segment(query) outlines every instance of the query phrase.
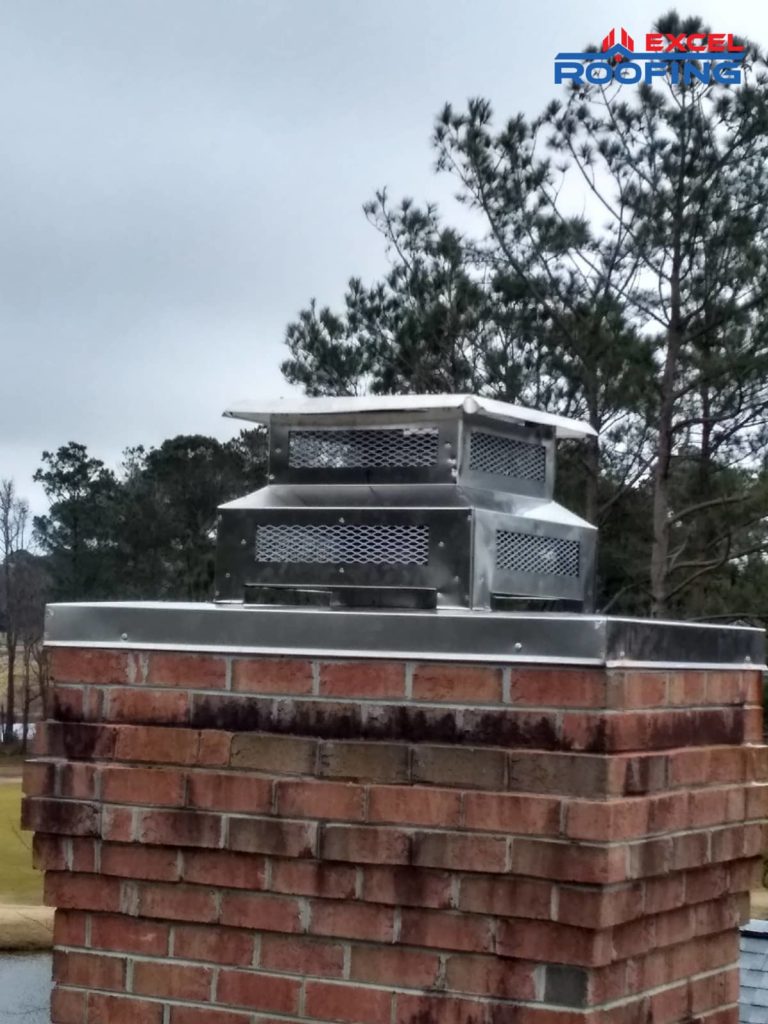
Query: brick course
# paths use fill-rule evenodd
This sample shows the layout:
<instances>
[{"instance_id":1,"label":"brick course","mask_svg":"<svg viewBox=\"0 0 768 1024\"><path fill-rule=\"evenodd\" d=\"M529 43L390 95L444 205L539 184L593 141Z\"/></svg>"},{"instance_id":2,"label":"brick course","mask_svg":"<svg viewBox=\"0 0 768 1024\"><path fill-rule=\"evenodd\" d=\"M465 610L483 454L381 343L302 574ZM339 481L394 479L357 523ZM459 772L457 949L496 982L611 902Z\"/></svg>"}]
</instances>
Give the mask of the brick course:
<instances>
[{"instance_id":1,"label":"brick course","mask_svg":"<svg viewBox=\"0 0 768 1024\"><path fill-rule=\"evenodd\" d=\"M757 744L761 720L758 671L625 670L245 657L66 649L53 649L54 715L36 739L36 759L26 766L24 823L35 831L34 863L46 873L46 902L56 907L54 1024L265 1024L338 1021L360 1024L728 1024L736 1021L738 928L761 865L768 798L766 749Z\"/></svg>"}]
</instances>

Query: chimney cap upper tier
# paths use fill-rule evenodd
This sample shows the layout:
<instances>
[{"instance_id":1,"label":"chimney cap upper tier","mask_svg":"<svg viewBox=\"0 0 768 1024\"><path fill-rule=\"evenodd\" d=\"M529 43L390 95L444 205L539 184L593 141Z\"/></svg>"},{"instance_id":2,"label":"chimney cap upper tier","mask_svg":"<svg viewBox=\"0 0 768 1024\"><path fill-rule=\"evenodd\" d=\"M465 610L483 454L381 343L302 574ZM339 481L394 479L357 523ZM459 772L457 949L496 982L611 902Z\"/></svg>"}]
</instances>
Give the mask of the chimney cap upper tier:
<instances>
[{"instance_id":1,"label":"chimney cap upper tier","mask_svg":"<svg viewBox=\"0 0 768 1024\"><path fill-rule=\"evenodd\" d=\"M481 414L501 421L545 425L553 428L558 438L580 438L596 436L597 432L587 423L484 397L465 394L437 395L384 395L317 397L312 398L300 397L267 402L242 401L224 411L224 416L269 425L274 417L287 416L336 416L350 414L382 413L404 411L457 411L468 415Z\"/></svg>"}]
</instances>

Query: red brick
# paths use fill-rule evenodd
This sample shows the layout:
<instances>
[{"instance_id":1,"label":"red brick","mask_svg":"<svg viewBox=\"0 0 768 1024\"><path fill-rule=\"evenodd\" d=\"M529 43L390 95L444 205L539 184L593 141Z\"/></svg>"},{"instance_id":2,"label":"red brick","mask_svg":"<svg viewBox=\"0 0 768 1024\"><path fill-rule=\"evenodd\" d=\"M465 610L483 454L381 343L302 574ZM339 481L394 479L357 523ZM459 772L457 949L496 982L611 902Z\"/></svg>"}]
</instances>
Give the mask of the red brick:
<instances>
[{"instance_id":1,"label":"red brick","mask_svg":"<svg viewBox=\"0 0 768 1024\"><path fill-rule=\"evenodd\" d=\"M414 700L429 701L447 701L457 703L500 703L502 699L502 672L500 668L491 666L472 666L448 663L416 665L413 670L412 695Z\"/></svg>"},{"instance_id":2,"label":"red brick","mask_svg":"<svg viewBox=\"0 0 768 1024\"><path fill-rule=\"evenodd\" d=\"M357 697L367 699L385 698L400 699L405 698L405 664L401 662L373 661L356 661L354 662L322 662L319 668L320 678L319 685L321 694L327 696Z\"/></svg>"},{"instance_id":3,"label":"red brick","mask_svg":"<svg viewBox=\"0 0 768 1024\"><path fill-rule=\"evenodd\" d=\"M103 843L101 850L100 870L104 874L132 878L171 882L179 880L180 875L178 854L176 850L147 848L136 844L114 844Z\"/></svg>"},{"instance_id":4,"label":"red brick","mask_svg":"<svg viewBox=\"0 0 768 1024\"><path fill-rule=\"evenodd\" d=\"M158 726L143 726L123 725L117 727L115 755L118 760L133 761L161 762L165 764L183 764L190 765L196 763L199 740L199 732L182 728L165 728Z\"/></svg>"},{"instance_id":5,"label":"red brick","mask_svg":"<svg viewBox=\"0 0 768 1024\"><path fill-rule=\"evenodd\" d=\"M743 709L742 716L743 714L744 729L743 742L749 744L759 744L763 741L764 733L764 715L762 707L748 707Z\"/></svg>"},{"instance_id":6,"label":"red brick","mask_svg":"<svg viewBox=\"0 0 768 1024\"><path fill-rule=\"evenodd\" d=\"M678 670L669 673L669 685L668 700L671 705L695 706L704 704L706 699L707 673L702 670Z\"/></svg>"},{"instance_id":7,"label":"red brick","mask_svg":"<svg viewBox=\"0 0 768 1024\"><path fill-rule=\"evenodd\" d=\"M309 981L306 986L306 1013L315 1019L342 1023L351 1022L358 1024L389 1024L391 1015L392 993L346 985Z\"/></svg>"},{"instance_id":8,"label":"red brick","mask_svg":"<svg viewBox=\"0 0 768 1024\"><path fill-rule=\"evenodd\" d=\"M209 1001L213 975L213 969L202 966L193 966L162 962L136 961L133 968L133 991L138 994L169 999L185 1000L198 1002Z\"/></svg>"},{"instance_id":9,"label":"red brick","mask_svg":"<svg viewBox=\"0 0 768 1024\"><path fill-rule=\"evenodd\" d=\"M83 716L85 720L99 722L104 721L106 717L105 712L107 697L110 690L105 687L89 686L84 688L84 707Z\"/></svg>"},{"instance_id":10,"label":"red brick","mask_svg":"<svg viewBox=\"0 0 768 1024\"><path fill-rule=\"evenodd\" d=\"M614 708L634 709L665 706L667 699L667 673L663 671L628 670L609 673L609 705Z\"/></svg>"},{"instance_id":11,"label":"red brick","mask_svg":"<svg viewBox=\"0 0 768 1024\"><path fill-rule=\"evenodd\" d=\"M166 769L119 766L105 766L101 772L101 798L108 803L167 806L171 807L180 806L184 804L185 777L182 772Z\"/></svg>"},{"instance_id":12,"label":"red brick","mask_svg":"<svg viewBox=\"0 0 768 1024\"><path fill-rule=\"evenodd\" d=\"M565 881L580 882L590 884L606 884L626 880L626 851L620 847L604 847L525 839L514 840L512 847L512 868L516 873Z\"/></svg>"},{"instance_id":13,"label":"red brick","mask_svg":"<svg viewBox=\"0 0 768 1024\"><path fill-rule=\"evenodd\" d=\"M96 871L97 859L97 841L93 839L81 838L72 838L71 843L72 855L71 868L73 871L87 873Z\"/></svg>"},{"instance_id":14,"label":"red brick","mask_svg":"<svg viewBox=\"0 0 768 1024\"><path fill-rule=\"evenodd\" d=\"M254 943L252 935L243 930L220 927L208 927L179 925L175 927L174 940L174 956L183 959L205 961L232 966L249 966L253 961Z\"/></svg>"},{"instance_id":15,"label":"red brick","mask_svg":"<svg viewBox=\"0 0 768 1024\"><path fill-rule=\"evenodd\" d=\"M333 936L342 938L359 939L377 942L392 942L394 937L394 908L334 901L325 901L313 900L310 907L311 913L310 931L317 935Z\"/></svg>"},{"instance_id":16,"label":"red brick","mask_svg":"<svg viewBox=\"0 0 768 1024\"><path fill-rule=\"evenodd\" d=\"M264 888L266 869L266 862L264 857L257 855L232 853L227 851L208 851L186 850L183 854L183 878L189 882L233 888L259 890Z\"/></svg>"},{"instance_id":17,"label":"red brick","mask_svg":"<svg viewBox=\"0 0 768 1024\"><path fill-rule=\"evenodd\" d=\"M170 1024L251 1024L252 1020L250 1014L224 1010L219 1010L208 1007L203 1009L187 1006L171 1006L170 1019ZM266 1024L272 1024L272 1022L266 1022Z\"/></svg>"},{"instance_id":18,"label":"red brick","mask_svg":"<svg viewBox=\"0 0 768 1024\"><path fill-rule=\"evenodd\" d=\"M312 781L304 780L299 781L279 780L276 785L278 813L284 816L346 821L363 821L365 789L352 783Z\"/></svg>"},{"instance_id":19,"label":"red brick","mask_svg":"<svg viewBox=\"0 0 768 1024\"><path fill-rule=\"evenodd\" d=\"M234 812L253 813L270 813L272 805L272 782L268 779L257 778L250 774L197 772L189 775L189 793L187 803L192 807Z\"/></svg>"},{"instance_id":20,"label":"red brick","mask_svg":"<svg viewBox=\"0 0 768 1024\"><path fill-rule=\"evenodd\" d=\"M233 681L233 690L241 692L271 694L311 694L313 687L313 672L311 660L284 658L269 659L257 658L249 659L234 659L232 667Z\"/></svg>"},{"instance_id":21,"label":"red brick","mask_svg":"<svg viewBox=\"0 0 768 1024\"><path fill-rule=\"evenodd\" d=\"M582 669L512 668L510 678L510 699L512 703L535 706L568 707L604 707L606 699L606 676L602 670Z\"/></svg>"},{"instance_id":22,"label":"red brick","mask_svg":"<svg viewBox=\"0 0 768 1024\"><path fill-rule=\"evenodd\" d=\"M329 864L321 861L283 860L274 859L271 863L271 887L273 891L289 894L318 896L330 899L350 899L355 896L356 886L356 868L348 865L340 864Z\"/></svg>"},{"instance_id":23,"label":"red brick","mask_svg":"<svg viewBox=\"0 0 768 1024\"><path fill-rule=\"evenodd\" d=\"M108 915L93 915L91 921L91 944L94 949L114 950L127 953L136 953L148 956L166 956L168 949L170 927L166 924L127 917L123 915L116 916Z\"/></svg>"},{"instance_id":24,"label":"red brick","mask_svg":"<svg viewBox=\"0 0 768 1024\"><path fill-rule=\"evenodd\" d=\"M189 695L184 692L168 692L160 690L147 691L129 688L112 690L109 695L108 712L109 720L115 723L160 724L178 725L187 723L189 718Z\"/></svg>"},{"instance_id":25,"label":"red brick","mask_svg":"<svg viewBox=\"0 0 768 1024\"><path fill-rule=\"evenodd\" d=\"M32 855L33 865L37 870L52 871L65 871L70 867L69 862L70 841L67 837L49 835L42 833L34 833L32 840Z\"/></svg>"},{"instance_id":26,"label":"red brick","mask_svg":"<svg viewBox=\"0 0 768 1024\"><path fill-rule=\"evenodd\" d=\"M673 841L669 836L643 842L635 843L630 846L630 862L629 873L631 878L639 878L667 874L672 869Z\"/></svg>"},{"instance_id":27,"label":"red brick","mask_svg":"<svg viewBox=\"0 0 768 1024\"><path fill-rule=\"evenodd\" d=\"M438 832L420 832L413 837L412 863L417 866L450 869L456 871L478 871L500 873L508 871L508 846L506 838L473 834Z\"/></svg>"},{"instance_id":28,"label":"red brick","mask_svg":"<svg viewBox=\"0 0 768 1024\"><path fill-rule=\"evenodd\" d=\"M83 1024L85 1018L87 995L84 991L72 991L56 986L53 990L51 997L51 1019L54 1024Z\"/></svg>"},{"instance_id":29,"label":"red brick","mask_svg":"<svg viewBox=\"0 0 768 1024\"><path fill-rule=\"evenodd\" d=\"M56 950L54 954L53 976L56 981L65 985L101 989L117 992L125 991L126 961L125 957L96 955L91 953Z\"/></svg>"},{"instance_id":30,"label":"red brick","mask_svg":"<svg viewBox=\"0 0 768 1024\"><path fill-rule=\"evenodd\" d=\"M137 668L137 656L132 653L94 649L90 650L74 648L52 648L49 652L49 665L52 682L119 684L131 682L136 678Z\"/></svg>"},{"instance_id":31,"label":"red brick","mask_svg":"<svg viewBox=\"0 0 768 1024\"><path fill-rule=\"evenodd\" d=\"M689 794L685 792L676 792L653 797L649 802L648 830L650 833L680 831L688 827L689 815Z\"/></svg>"},{"instance_id":32,"label":"red brick","mask_svg":"<svg viewBox=\"0 0 768 1024\"><path fill-rule=\"evenodd\" d=\"M452 898L452 881L454 876L448 872L422 870L414 867L401 868L386 866L367 866L363 869L362 898L368 902L408 906L421 906L439 909L451 907ZM354 895L354 887L349 895Z\"/></svg>"},{"instance_id":33,"label":"red brick","mask_svg":"<svg viewBox=\"0 0 768 1024\"><path fill-rule=\"evenodd\" d=\"M458 1024L536 1024L583 1024L584 1019L582 1013L554 1012L548 1009L531 1008L490 1001L480 1002L455 996L404 994L397 994L395 1024Z\"/></svg>"},{"instance_id":34,"label":"red brick","mask_svg":"<svg viewBox=\"0 0 768 1024\"><path fill-rule=\"evenodd\" d=\"M368 820L372 822L387 822L442 827L458 827L461 823L461 793L454 790L425 787L373 786L369 788L368 803Z\"/></svg>"},{"instance_id":35,"label":"red brick","mask_svg":"<svg viewBox=\"0 0 768 1024\"><path fill-rule=\"evenodd\" d=\"M649 804L647 800L642 798L628 798L623 800L613 801L571 801L566 806L566 819L565 834L574 839L607 841L625 839L641 836L648 831Z\"/></svg>"},{"instance_id":36,"label":"red brick","mask_svg":"<svg viewBox=\"0 0 768 1024\"><path fill-rule=\"evenodd\" d=\"M228 848L236 851L267 854L288 857L312 857L316 853L318 828L316 823L263 818L231 818L229 824Z\"/></svg>"},{"instance_id":37,"label":"red brick","mask_svg":"<svg viewBox=\"0 0 768 1024\"><path fill-rule=\"evenodd\" d=\"M328 824L323 826L320 846L322 858L331 861L340 861L358 863L389 864L407 864L411 862L410 834L394 828Z\"/></svg>"},{"instance_id":38,"label":"red brick","mask_svg":"<svg viewBox=\"0 0 768 1024\"><path fill-rule=\"evenodd\" d=\"M224 767L229 765L231 754L232 734L224 731L206 729L200 733L197 763L199 767L207 766Z\"/></svg>"},{"instance_id":39,"label":"red brick","mask_svg":"<svg viewBox=\"0 0 768 1024\"><path fill-rule=\"evenodd\" d=\"M764 784L753 784L745 788L743 792L746 800L745 815L746 819L764 819L768 818L768 785Z\"/></svg>"},{"instance_id":40,"label":"red brick","mask_svg":"<svg viewBox=\"0 0 768 1024\"><path fill-rule=\"evenodd\" d=\"M265 970L328 978L341 978L344 971L344 947L340 944L315 940L297 936L287 936L272 934L266 934L261 937L260 952L260 964Z\"/></svg>"},{"instance_id":41,"label":"red brick","mask_svg":"<svg viewBox=\"0 0 768 1024\"><path fill-rule=\"evenodd\" d=\"M651 915L679 907L689 902L687 888L687 875L682 873L667 876L667 877L647 879L644 884L644 907L645 913Z\"/></svg>"},{"instance_id":42,"label":"red brick","mask_svg":"<svg viewBox=\"0 0 768 1024\"><path fill-rule=\"evenodd\" d=\"M403 909L401 924L401 940L404 944L451 950L461 950L471 952L492 952L494 947L493 920L489 918L436 911Z\"/></svg>"},{"instance_id":43,"label":"red brick","mask_svg":"<svg viewBox=\"0 0 768 1024\"><path fill-rule=\"evenodd\" d=\"M188 886L176 884L149 884L140 886L138 911L141 915L163 919L199 922L214 922L217 917L216 895L214 891L200 886Z\"/></svg>"},{"instance_id":44,"label":"red brick","mask_svg":"<svg viewBox=\"0 0 768 1024\"><path fill-rule=\"evenodd\" d=\"M598 932L552 922L530 920L526 921L505 920L500 922L496 951L498 955L551 963L552 952L556 951L558 963L588 966L597 966L609 963L612 958L612 946L610 931Z\"/></svg>"},{"instance_id":45,"label":"red brick","mask_svg":"<svg viewBox=\"0 0 768 1024\"><path fill-rule=\"evenodd\" d=\"M434 987L437 982L441 964L439 955L414 949L365 946L353 946L351 953L349 979L384 986L424 989Z\"/></svg>"},{"instance_id":46,"label":"red brick","mask_svg":"<svg viewBox=\"0 0 768 1024\"><path fill-rule=\"evenodd\" d=\"M299 900L287 897L268 894L248 894L238 893L224 893L222 897L220 921L224 924L240 928L250 928L291 933L302 931L301 908Z\"/></svg>"},{"instance_id":47,"label":"red brick","mask_svg":"<svg viewBox=\"0 0 768 1024\"><path fill-rule=\"evenodd\" d=\"M570 925L600 929L611 927L639 916L643 911L643 897L642 882L611 887L590 888L565 886L559 887L556 914L557 920ZM543 917L547 915L540 914L534 916Z\"/></svg>"},{"instance_id":48,"label":"red brick","mask_svg":"<svg viewBox=\"0 0 768 1024\"><path fill-rule=\"evenodd\" d=\"M470 876L462 876L460 888L459 906L461 910L477 913L487 913L513 917L549 918L551 910L553 886L549 882L530 879L513 878L474 877Z\"/></svg>"},{"instance_id":49,"label":"red brick","mask_svg":"<svg viewBox=\"0 0 768 1024\"><path fill-rule=\"evenodd\" d=\"M249 1007L256 1010L286 1014L297 1014L301 983L296 980L278 976L231 970L222 970L219 977L217 989L217 999L220 1004Z\"/></svg>"},{"instance_id":50,"label":"red brick","mask_svg":"<svg viewBox=\"0 0 768 1024\"><path fill-rule=\"evenodd\" d=\"M753 682L757 675L756 673L725 670L707 672L706 697L708 703L719 705L750 703L755 703L758 701L748 699L755 696L755 688Z\"/></svg>"},{"instance_id":51,"label":"red brick","mask_svg":"<svg viewBox=\"0 0 768 1024\"><path fill-rule=\"evenodd\" d=\"M86 946L86 929L87 915L76 911L55 910L53 934L55 946Z\"/></svg>"},{"instance_id":52,"label":"red brick","mask_svg":"<svg viewBox=\"0 0 768 1024\"><path fill-rule=\"evenodd\" d=\"M179 687L208 690L226 688L226 659L216 656L200 654L152 653L149 657L146 682L151 685Z\"/></svg>"},{"instance_id":53,"label":"red brick","mask_svg":"<svg viewBox=\"0 0 768 1024\"><path fill-rule=\"evenodd\" d=\"M161 1024L163 1013L163 1004L126 997L105 995L91 991L88 995L87 1008L87 1024Z\"/></svg>"},{"instance_id":54,"label":"red brick","mask_svg":"<svg viewBox=\"0 0 768 1024\"><path fill-rule=\"evenodd\" d=\"M746 749L723 747L699 747L672 751L669 756L669 787L680 787L742 782L745 777L745 770L749 753Z\"/></svg>"},{"instance_id":55,"label":"red brick","mask_svg":"<svg viewBox=\"0 0 768 1024\"><path fill-rule=\"evenodd\" d=\"M704 831L677 836L673 839L672 860L672 869L676 871L703 866L709 862L709 836Z\"/></svg>"},{"instance_id":56,"label":"red brick","mask_svg":"<svg viewBox=\"0 0 768 1024\"><path fill-rule=\"evenodd\" d=\"M93 800L96 796L96 786L97 770L95 765L85 763L72 762L59 766L58 776L59 795L65 798L83 800Z\"/></svg>"},{"instance_id":57,"label":"red brick","mask_svg":"<svg viewBox=\"0 0 768 1024\"><path fill-rule=\"evenodd\" d=\"M517 834L554 835L559 832L561 803L559 800L542 796L527 796L515 794L506 794L467 792L464 797L465 828Z\"/></svg>"},{"instance_id":58,"label":"red brick","mask_svg":"<svg viewBox=\"0 0 768 1024\"><path fill-rule=\"evenodd\" d=\"M140 812L138 820L137 832L140 841L150 844L217 848L222 845L223 831L223 819L220 815L192 811L155 810Z\"/></svg>"},{"instance_id":59,"label":"red brick","mask_svg":"<svg viewBox=\"0 0 768 1024\"><path fill-rule=\"evenodd\" d=\"M22 791L25 796L55 796L56 770L56 764L51 761L27 761L23 767L23 778Z\"/></svg>"},{"instance_id":60,"label":"red brick","mask_svg":"<svg viewBox=\"0 0 768 1024\"><path fill-rule=\"evenodd\" d=\"M536 998L534 982L534 973L535 965L520 961L498 957L453 955L448 958L446 969L446 986L449 990L462 993L516 1000L532 1000Z\"/></svg>"},{"instance_id":61,"label":"red brick","mask_svg":"<svg viewBox=\"0 0 768 1024\"><path fill-rule=\"evenodd\" d=\"M45 798L23 797L21 808L21 823L22 829L56 834L90 836L98 836L100 831L99 807L94 803L67 801Z\"/></svg>"},{"instance_id":62,"label":"red brick","mask_svg":"<svg viewBox=\"0 0 768 1024\"><path fill-rule=\"evenodd\" d=\"M104 806L102 810L101 823L101 835L104 840L127 843L133 841L134 837L135 811L131 808L125 807L110 807Z\"/></svg>"},{"instance_id":63,"label":"red brick","mask_svg":"<svg viewBox=\"0 0 768 1024\"><path fill-rule=\"evenodd\" d=\"M706 977L691 979L690 984L690 1011L695 1014L739 1001L739 967L732 967Z\"/></svg>"},{"instance_id":64,"label":"red brick","mask_svg":"<svg viewBox=\"0 0 768 1024\"><path fill-rule=\"evenodd\" d=\"M119 910L121 891L120 881L116 879L98 877L90 875L48 871L45 876L44 885L44 904L65 909L75 909L112 912Z\"/></svg>"}]
</instances>

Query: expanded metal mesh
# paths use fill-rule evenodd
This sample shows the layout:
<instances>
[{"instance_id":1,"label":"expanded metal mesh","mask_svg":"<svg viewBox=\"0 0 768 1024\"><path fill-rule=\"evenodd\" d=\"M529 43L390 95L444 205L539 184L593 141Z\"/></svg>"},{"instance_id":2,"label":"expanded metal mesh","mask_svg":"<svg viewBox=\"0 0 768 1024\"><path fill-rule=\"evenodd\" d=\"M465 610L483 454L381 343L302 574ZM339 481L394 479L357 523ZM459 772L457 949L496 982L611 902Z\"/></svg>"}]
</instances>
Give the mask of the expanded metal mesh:
<instances>
[{"instance_id":1,"label":"expanded metal mesh","mask_svg":"<svg viewBox=\"0 0 768 1024\"><path fill-rule=\"evenodd\" d=\"M542 444L530 443L481 431L472 431L470 439L470 469L480 472L539 482L544 482L546 474L546 449Z\"/></svg>"},{"instance_id":2,"label":"expanded metal mesh","mask_svg":"<svg viewBox=\"0 0 768 1024\"><path fill-rule=\"evenodd\" d=\"M436 464L438 451L438 430L434 428L400 429L289 430L289 466L296 468L330 468L428 467Z\"/></svg>"},{"instance_id":3,"label":"expanded metal mesh","mask_svg":"<svg viewBox=\"0 0 768 1024\"><path fill-rule=\"evenodd\" d=\"M427 565L429 558L429 527L424 525L377 525L355 524L338 525L308 524L269 524L256 527L256 562L371 564L384 565Z\"/></svg>"},{"instance_id":4,"label":"expanded metal mesh","mask_svg":"<svg viewBox=\"0 0 768 1024\"><path fill-rule=\"evenodd\" d=\"M565 539L507 531L496 531L496 564L499 569L512 572L543 574L578 578L580 574L580 542Z\"/></svg>"}]
</instances>

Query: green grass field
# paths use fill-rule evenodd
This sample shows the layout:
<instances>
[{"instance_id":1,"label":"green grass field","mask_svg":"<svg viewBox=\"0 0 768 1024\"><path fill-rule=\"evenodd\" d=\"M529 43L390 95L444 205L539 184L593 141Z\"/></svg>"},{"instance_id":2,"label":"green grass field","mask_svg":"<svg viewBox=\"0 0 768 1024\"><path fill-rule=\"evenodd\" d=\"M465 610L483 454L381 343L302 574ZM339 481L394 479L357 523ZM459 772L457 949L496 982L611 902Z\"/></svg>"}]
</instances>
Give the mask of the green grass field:
<instances>
[{"instance_id":1,"label":"green grass field","mask_svg":"<svg viewBox=\"0 0 768 1024\"><path fill-rule=\"evenodd\" d=\"M0 780L0 904L40 904L42 895L42 875L32 868L31 833L22 832L19 826L21 791L20 782Z\"/></svg>"}]
</instances>

